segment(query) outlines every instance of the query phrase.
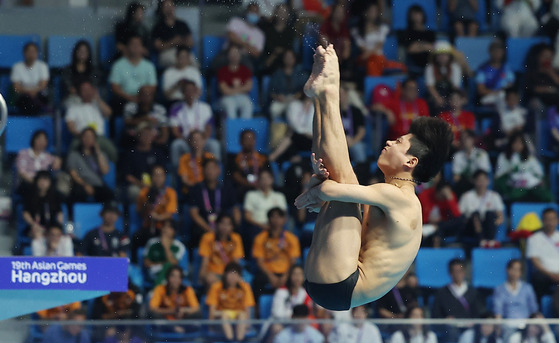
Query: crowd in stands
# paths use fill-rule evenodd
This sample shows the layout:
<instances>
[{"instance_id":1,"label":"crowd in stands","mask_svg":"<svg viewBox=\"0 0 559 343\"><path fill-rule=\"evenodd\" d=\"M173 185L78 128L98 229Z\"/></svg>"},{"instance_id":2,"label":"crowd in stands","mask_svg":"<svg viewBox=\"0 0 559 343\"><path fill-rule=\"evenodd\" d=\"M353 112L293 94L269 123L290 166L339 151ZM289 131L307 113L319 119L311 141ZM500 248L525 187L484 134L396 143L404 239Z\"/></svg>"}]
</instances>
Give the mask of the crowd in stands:
<instances>
[{"instance_id":1,"label":"crowd in stands","mask_svg":"<svg viewBox=\"0 0 559 343\"><path fill-rule=\"evenodd\" d=\"M18 152L15 162L14 200L24 206L19 224L23 227L16 252L23 253L26 239L34 256L105 256L128 257L139 272L131 276L128 293L112 293L87 304L76 303L37 313L40 318L60 320L162 318L169 320L200 318L218 319L222 324L218 331L228 340L241 341L253 335L250 325L231 325L229 320L265 317L259 302L273 296L268 316L279 319L300 318L344 319L387 318L541 318L541 298L552 294L559 315L559 240L557 211L552 205L542 213L540 229L525 241L526 260L512 260L506 265L507 279L492 291L472 287L468 260L454 259L447 265L451 283L437 290L423 288L412 269L390 292L374 303L337 314L315 305L305 292L302 266L316 214L294 208L293 199L305 190L312 174L308 158L311 152L314 105L302 93L311 65L305 64L304 51L310 49L308 37L335 45L341 70L340 110L351 158L360 183L384 182L374 162L377 152L372 142L396 139L407 132L413 119L422 116L440 117L451 125L455 135L446 169L431 182L416 187L423 209L424 239L421 247L443 248L449 245L464 247L469 258L472 249L499 249L502 245L521 246L498 232L506 231L511 206L518 202L552 203L555 199L548 167L559 158L559 57L554 48L559 19L558 0L448 0L440 10L449 30L435 31L420 0L405 10L405 28L394 30L386 1L337 1L329 7L324 1L280 2L271 11L263 11L255 1L226 24L223 50L217 52L209 67L204 69L189 24L176 16L174 0L160 0L151 29L143 4L130 3L124 19L115 26L116 55L108 71L94 64L90 43L83 39L74 46L70 66L55 72L39 57L39 45L29 42L23 49L22 62L13 65L11 102L23 116L51 115L53 109L63 110L64 154L51 153L47 131L34 131L29 147ZM489 325L438 330L420 326L378 328L370 323L315 325L304 321L291 327L273 323L262 332L264 342L438 342L556 342L549 326L500 327ZM134 331L111 327L85 331L78 324L62 328L51 326L44 334L44 342L143 342ZM507 38L545 36L527 52L526 67L515 71L507 62ZM77 227L75 204L101 202L100 224L79 237L66 228ZM464 37L491 37L491 43L475 53L489 58L475 69L469 65L470 51L461 51L452 44ZM226 123L264 117L270 132L247 126L227 138ZM63 101L56 105L49 96L49 83L53 75L62 78ZM500 9L500 22L493 26L477 14L482 7ZM162 331L180 334L200 330L195 326L170 325ZM386 56L385 44L390 37L400 47L398 56ZM397 81L396 86L383 81L366 90L365 83L387 75ZM117 187L109 185L105 177L116 169ZM240 142L238 151L228 149L233 140ZM253 97L255 86L263 96Z\"/></svg>"}]
</instances>

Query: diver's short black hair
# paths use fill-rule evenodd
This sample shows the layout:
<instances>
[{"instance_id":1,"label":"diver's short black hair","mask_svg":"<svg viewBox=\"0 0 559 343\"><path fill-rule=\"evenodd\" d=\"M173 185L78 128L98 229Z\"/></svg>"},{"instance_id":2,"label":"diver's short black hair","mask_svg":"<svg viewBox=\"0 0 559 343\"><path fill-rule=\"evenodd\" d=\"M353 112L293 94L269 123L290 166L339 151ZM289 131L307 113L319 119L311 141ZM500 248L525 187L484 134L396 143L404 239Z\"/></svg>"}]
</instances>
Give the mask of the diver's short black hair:
<instances>
[{"instance_id":1,"label":"diver's short black hair","mask_svg":"<svg viewBox=\"0 0 559 343\"><path fill-rule=\"evenodd\" d=\"M410 127L409 133L413 135L410 141L411 145L407 153L418 158L418 163L412 173L412 177L419 182L427 182L433 178L441 169L447 159L454 136L450 125L441 119L428 117L422 117L413 121Z\"/></svg>"}]
</instances>

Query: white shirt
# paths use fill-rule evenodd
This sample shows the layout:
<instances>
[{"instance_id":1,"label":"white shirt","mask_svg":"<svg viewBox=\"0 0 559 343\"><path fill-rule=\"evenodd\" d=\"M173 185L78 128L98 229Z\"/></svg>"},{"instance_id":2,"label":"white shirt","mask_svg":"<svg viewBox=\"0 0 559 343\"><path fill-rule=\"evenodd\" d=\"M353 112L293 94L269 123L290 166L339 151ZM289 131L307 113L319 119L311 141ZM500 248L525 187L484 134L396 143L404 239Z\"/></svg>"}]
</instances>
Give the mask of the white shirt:
<instances>
[{"instance_id":1,"label":"white shirt","mask_svg":"<svg viewBox=\"0 0 559 343\"><path fill-rule=\"evenodd\" d=\"M409 342L406 342L403 334L402 331L397 331L392 335L390 339L390 343L438 343L438 341L436 335L431 331L429 331L426 338L425 337L423 333L414 336L410 338Z\"/></svg>"},{"instance_id":2,"label":"white shirt","mask_svg":"<svg viewBox=\"0 0 559 343\"><path fill-rule=\"evenodd\" d=\"M27 67L23 61L15 64L12 68L11 75L11 79L12 83L20 82L25 88L32 88L38 86L41 81L49 81L49 70L47 64L44 62L37 59L31 67Z\"/></svg>"},{"instance_id":3,"label":"white shirt","mask_svg":"<svg viewBox=\"0 0 559 343\"><path fill-rule=\"evenodd\" d=\"M284 319L288 319L292 317L292 311L294 306L298 305L303 304L307 298L307 293L304 288L301 287L295 295L291 295L287 288L280 288L275 291L273 299L271 313L273 318Z\"/></svg>"},{"instance_id":4,"label":"white shirt","mask_svg":"<svg viewBox=\"0 0 559 343\"><path fill-rule=\"evenodd\" d=\"M510 179L512 180L514 187L521 188L532 188L540 184L544 175L543 169L539 161L533 156L529 156L526 161L521 160L520 155L516 153L513 154L510 159L507 159L505 153L501 153L498 157L496 169L496 179L503 175L510 173Z\"/></svg>"},{"instance_id":5,"label":"white shirt","mask_svg":"<svg viewBox=\"0 0 559 343\"><path fill-rule=\"evenodd\" d=\"M335 326L328 336L328 343L382 343L383 341L379 330L377 326L373 324L366 322L359 328L353 325L347 323L343 323L339 325Z\"/></svg>"},{"instance_id":6,"label":"white shirt","mask_svg":"<svg viewBox=\"0 0 559 343\"><path fill-rule=\"evenodd\" d=\"M175 105L170 112L169 123L171 127L180 127L184 137L186 138L192 130L199 130L204 132L207 124L209 123L213 116L211 108L208 104L200 101L195 101L190 108L186 102Z\"/></svg>"},{"instance_id":7,"label":"white shirt","mask_svg":"<svg viewBox=\"0 0 559 343\"><path fill-rule=\"evenodd\" d=\"M468 170L470 175L472 175L478 170L482 170L488 173L492 172L491 171L491 165L488 153L485 150L474 147L469 155L464 150L460 150L455 153L453 157L452 164L452 171L454 175L461 175Z\"/></svg>"},{"instance_id":8,"label":"white shirt","mask_svg":"<svg viewBox=\"0 0 559 343\"><path fill-rule=\"evenodd\" d=\"M164 106L160 105L161 104L154 103L151 111L149 114L150 117L157 119L157 123L158 127L164 127L168 126L167 112ZM123 115L124 119L130 119L134 117L138 110L138 104L133 102L128 102L125 106L123 110Z\"/></svg>"},{"instance_id":9,"label":"white shirt","mask_svg":"<svg viewBox=\"0 0 559 343\"><path fill-rule=\"evenodd\" d=\"M63 235L60 239L59 243L55 252L52 254L47 255L47 241L45 237L34 239L32 241L31 247L33 256L52 256L69 257L74 256L74 252L72 240L69 236Z\"/></svg>"},{"instance_id":10,"label":"white shirt","mask_svg":"<svg viewBox=\"0 0 559 343\"><path fill-rule=\"evenodd\" d=\"M73 122L75 126L77 131L80 132L84 129L88 127L92 127L96 131L97 135L101 136L105 136L105 120L99 108L96 104L90 103L80 103L71 106L68 108L65 119L67 123Z\"/></svg>"},{"instance_id":11,"label":"white shirt","mask_svg":"<svg viewBox=\"0 0 559 343\"><path fill-rule=\"evenodd\" d=\"M523 341L522 340L522 334L519 332L517 332L510 336L508 343L537 343L541 342L533 338L528 338ZM556 343L556 340L554 336L552 331L550 330L542 335L541 343Z\"/></svg>"},{"instance_id":12,"label":"white shirt","mask_svg":"<svg viewBox=\"0 0 559 343\"><path fill-rule=\"evenodd\" d=\"M305 102L299 101L292 101L288 106L286 111L287 115L287 120L290 128L297 133L303 135L313 135L313 128L314 106L312 102L306 101Z\"/></svg>"},{"instance_id":13,"label":"white shirt","mask_svg":"<svg viewBox=\"0 0 559 343\"><path fill-rule=\"evenodd\" d=\"M178 69L173 66L166 69L163 75L162 82L162 86L165 93L171 88L179 81L183 79L187 79L193 81L200 90L203 91L202 77L200 72L197 68L190 66L182 69ZM172 95L170 99L179 101L183 100L183 96L182 92L179 87Z\"/></svg>"},{"instance_id":14,"label":"white shirt","mask_svg":"<svg viewBox=\"0 0 559 343\"><path fill-rule=\"evenodd\" d=\"M478 343L474 341L475 335L475 333L473 329L467 329L459 338L458 343ZM482 336L479 343L486 343L487 342L487 338L483 337ZM496 342L497 343L502 343L502 339L497 337Z\"/></svg>"},{"instance_id":15,"label":"white shirt","mask_svg":"<svg viewBox=\"0 0 559 343\"><path fill-rule=\"evenodd\" d=\"M271 190L267 196L260 190L253 190L246 193L243 208L252 214L252 219L259 224L264 224L268 223L267 212L274 207L278 207L284 210L287 210L287 204L286 199L283 193L278 192Z\"/></svg>"},{"instance_id":16,"label":"white shirt","mask_svg":"<svg viewBox=\"0 0 559 343\"><path fill-rule=\"evenodd\" d=\"M548 237L542 230L531 235L527 240L526 256L529 258L538 258L546 270L555 273L559 273L559 232L554 232L552 236Z\"/></svg>"},{"instance_id":17,"label":"white shirt","mask_svg":"<svg viewBox=\"0 0 559 343\"><path fill-rule=\"evenodd\" d=\"M364 50L373 51L379 55L383 55L383 49L382 45L385 41L389 33L390 29L388 25L382 24L378 30L366 33L364 37L362 37L357 29L352 30L352 35L354 38L357 46ZM380 50L376 48L380 42Z\"/></svg>"},{"instance_id":18,"label":"white shirt","mask_svg":"<svg viewBox=\"0 0 559 343\"><path fill-rule=\"evenodd\" d=\"M265 41L265 37L262 31L256 26L251 26L241 18L235 17L230 20L227 26L227 31L232 32L249 44L257 50L261 52L263 50Z\"/></svg>"},{"instance_id":19,"label":"white shirt","mask_svg":"<svg viewBox=\"0 0 559 343\"><path fill-rule=\"evenodd\" d=\"M501 104L498 109L500 118L501 125L501 129L506 132L508 132L516 128L525 124L525 119L527 114L527 110L521 106L517 106L511 109Z\"/></svg>"},{"instance_id":20,"label":"white shirt","mask_svg":"<svg viewBox=\"0 0 559 343\"><path fill-rule=\"evenodd\" d=\"M463 297L466 292L467 292L468 288L468 284L465 282L463 282L460 286L456 285L457 284L451 283L449 286L449 288L452 294L457 298Z\"/></svg>"},{"instance_id":21,"label":"white shirt","mask_svg":"<svg viewBox=\"0 0 559 343\"><path fill-rule=\"evenodd\" d=\"M470 217L474 212L479 212L481 219L484 219L486 212L490 211L499 212L504 212L504 204L500 195L493 191L487 190L483 196L478 195L476 191L473 189L468 191L461 196L459 203L460 212L466 217Z\"/></svg>"},{"instance_id":22,"label":"white shirt","mask_svg":"<svg viewBox=\"0 0 559 343\"><path fill-rule=\"evenodd\" d=\"M452 84L455 88L461 88L462 80L462 71L460 67L457 63L453 62L450 66L450 80ZM426 86L435 86L436 81L435 78L434 66L431 64L427 64L425 71L425 82Z\"/></svg>"},{"instance_id":23,"label":"white shirt","mask_svg":"<svg viewBox=\"0 0 559 343\"><path fill-rule=\"evenodd\" d=\"M284 329L274 338L274 343L320 343L324 342L324 338L322 334L317 330L307 325L303 332L296 332L290 327Z\"/></svg>"}]
</instances>

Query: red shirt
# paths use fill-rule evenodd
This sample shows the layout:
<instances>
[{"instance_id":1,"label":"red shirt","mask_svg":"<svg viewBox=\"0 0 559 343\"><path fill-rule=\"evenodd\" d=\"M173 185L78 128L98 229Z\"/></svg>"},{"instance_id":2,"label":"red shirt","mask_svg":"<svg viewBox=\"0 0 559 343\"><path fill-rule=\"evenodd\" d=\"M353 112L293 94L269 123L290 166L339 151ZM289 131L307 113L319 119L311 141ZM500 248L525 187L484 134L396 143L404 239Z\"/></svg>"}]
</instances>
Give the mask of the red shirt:
<instances>
[{"instance_id":1,"label":"red shirt","mask_svg":"<svg viewBox=\"0 0 559 343\"><path fill-rule=\"evenodd\" d=\"M350 40L350 33L347 24L345 21L340 25L338 30L335 29L330 20L326 20L322 25L320 29L320 33L325 36L329 43L333 44L336 51L342 51L344 47L344 40Z\"/></svg>"},{"instance_id":2,"label":"red shirt","mask_svg":"<svg viewBox=\"0 0 559 343\"><path fill-rule=\"evenodd\" d=\"M458 203L454 194L452 200L442 200L437 199L436 194L436 190L435 187L428 188L418 195L422 208L423 224L429 223L429 218L432 211L436 208L437 206L440 212L440 217L442 221L445 221L457 217L461 215Z\"/></svg>"},{"instance_id":3,"label":"red shirt","mask_svg":"<svg viewBox=\"0 0 559 343\"><path fill-rule=\"evenodd\" d=\"M424 99L419 98L412 102L406 102L396 99L390 103L389 108L395 115L395 123L390 127L388 139L392 140L396 139L408 133L411 123L415 118L422 117L430 117L428 106Z\"/></svg>"},{"instance_id":4,"label":"red shirt","mask_svg":"<svg viewBox=\"0 0 559 343\"><path fill-rule=\"evenodd\" d=\"M219 69L218 74L218 83L224 82L230 87L235 87L246 84L250 80L252 79L252 74L249 68L241 64L236 71L232 71L229 66L225 66Z\"/></svg>"},{"instance_id":5,"label":"red shirt","mask_svg":"<svg viewBox=\"0 0 559 343\"><path fill-rule=\"evenodd\" d=\"M462 111L456 118L451 111L440 113L439 117L451 125L455 138L454 137L455 142L460 140L460 132L467 129L471 130L475 130L475 117L473 113L466 111Z\"/></svg>"}]
</instances>

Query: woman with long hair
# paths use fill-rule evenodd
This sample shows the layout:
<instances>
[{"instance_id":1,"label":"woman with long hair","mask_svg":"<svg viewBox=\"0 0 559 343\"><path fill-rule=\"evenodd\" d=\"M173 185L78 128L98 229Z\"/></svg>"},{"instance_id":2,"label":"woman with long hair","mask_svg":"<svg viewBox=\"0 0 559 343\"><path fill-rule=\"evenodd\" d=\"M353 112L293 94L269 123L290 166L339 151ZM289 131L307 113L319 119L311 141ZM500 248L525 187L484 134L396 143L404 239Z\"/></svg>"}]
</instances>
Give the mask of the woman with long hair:
<instances>
[{"instance_id":1,"label":"woman with long hair","mask_svg":"<svg viewBox=\"0 0 559 343\"><path fill-rule=\"evenodd\" d=\"M413 324L407 326L402 329L397 331L392 335L390 339L390 343L438 343L437 336L432 331L420 324ZM424 319L424 312L422 308L415 304L409 306L406 312L404 317L407 319Z\"/></svg>"},{"instance_id":2,"label":"woman with long hair","mask_svg":"<svg viewBox=\"0 0 559 343\"><path fill-rule=\"evenodd\" d=\"M455 89L461 88L462 82L462 69L459 64L455 61L455 56L454 49L450 43L446 41L439 41L435 43L430 62L425 69L425 82L429 96L429 103L433 115L437 115L442 112L451 109L449 104L450 96Z\"/></svg>"},{"instance_id":3,"label":"woman with long hair","mask_svg":"<svg viewBox=\"0 0 559 343\"><path fill-rule=\"evenodd\" d=\"M92 49L89 42L86 40L80 40L75 45L72 52L71 64L66 67L63 71L64 94L66 95L65 106L67 107L74 103L78 103L81 101L79 95L79 86L86 81L95 85L99 84L101 80L99 80L100 77L99 72L92 62Z\"/></svg>"},{"instance_id":4,"label":"woman with long hair","mask_svg":"<svg viewBox=\"0 0 559 343\"><path fill-rule=\"evenodd\" d=\"M503 341L499 336L497 327L493 324L476 324L473 328L465 331L459 338L458 343L502 343ZM497 317L492 313L486 313L479 316L483 319L494 319Z\"/></svg>"},{"instance_id":5,"label":"woman with long hair","mask_svg":"<svg viewBox=\"0 0 559 343\"><path fill-rule=\"evenodd\" d=\"M116 45L119 56L125 53L126 47L126 42L128 41L128 37L132 34L140 36L144 45L145 53L146 57L148 54L149 39L150 35L149 30L144 22L145 8L140 2L132 2L128 4L125 17L122 21L118 22L115 26L115 35Z\"/></svg>"},{"instance_id":6,"label":"woman with long hair","mask_svg":"<svg viewBox=\"0 0 559 343\"><path fill-rule=\"evenodd\" d=\"M24 203L23 218L27 225L27 231L32 238L40 238L44 236L47 227L53 222L62 223L64 219L61 206L62 201L57 195L54 189L51 174L47 171L39 171L35 176L33 186L34 191L24 198Z\"/></svg>"},{"instance_id":7,"label":"woman with long hair","mask_svg":"<svg viewBox=\"0 0 559 343\"><path fill-rule=\"evenodd\" d=\"M398 32L398 37L399 45L405 47L406 55L406 64L410 69L409 71L415 75L419 74L423 74L425 68L429 61L429 57L436 41L436 33L433 31L428 29L426 25L427 19L426 14L422 7L418 5L414 5L409 8L407 16L407 26L405 30Z\"/></svg>"}]
</instances>

